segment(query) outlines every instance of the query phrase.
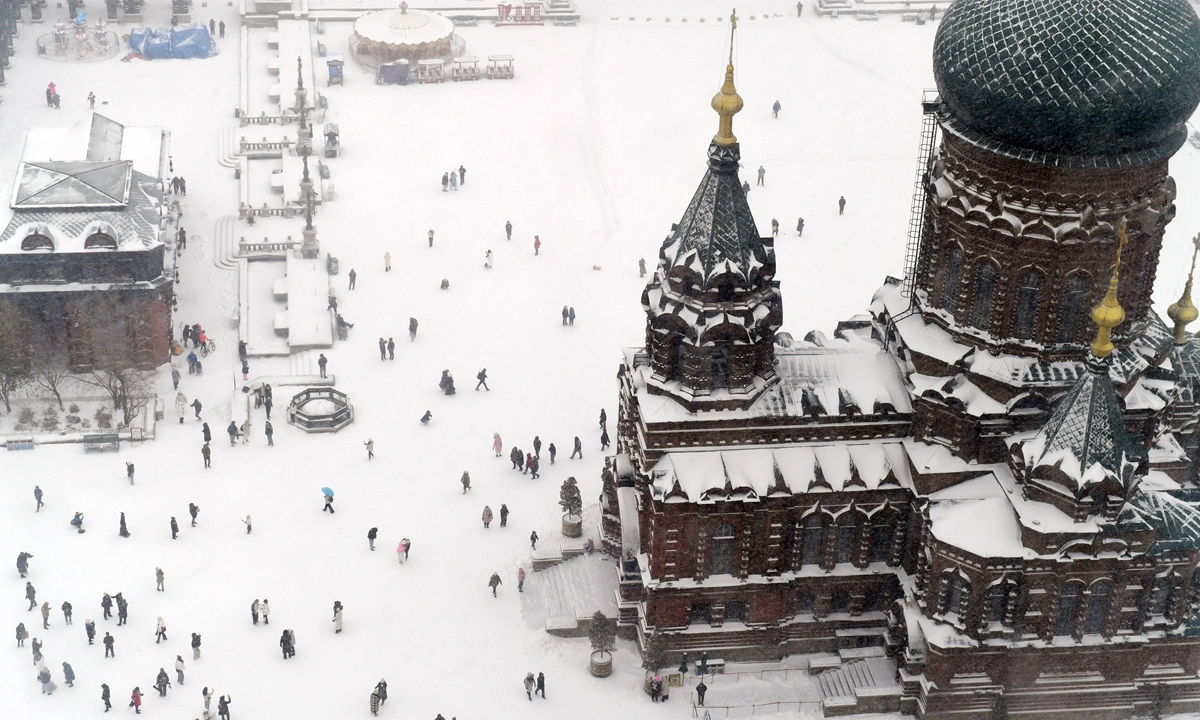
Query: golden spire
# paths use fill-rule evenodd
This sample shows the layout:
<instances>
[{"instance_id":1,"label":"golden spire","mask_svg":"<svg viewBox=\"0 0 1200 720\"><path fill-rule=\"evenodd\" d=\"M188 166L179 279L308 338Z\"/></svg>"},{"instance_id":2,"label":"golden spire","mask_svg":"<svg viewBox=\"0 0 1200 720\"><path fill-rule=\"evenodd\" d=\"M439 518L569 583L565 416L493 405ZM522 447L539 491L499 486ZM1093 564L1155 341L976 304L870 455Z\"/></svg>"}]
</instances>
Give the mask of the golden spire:
<instances>
[{"instance_id":1,"label":"golden spire","mask_svg":"<svg viewBox=\"0 0 1200 720\"><path fill-rule=\"evenodd\" d=\"M1098 358L1107 358L1115 348L1110 338L1112 329L1120 325L1125 320L1125 312L1119 303L1117 294L1122 251L1127 243L1126 226L1123 222L1117 231L1119 238L1116 260L1105 297L1092 311L1091 318L1098 327L1097 335L1091 346L1092 354Z\"/></svg>"},{"instance_id":2,"label":"golden spire","mask_svg":"<svg viewBox=\"0 0 1200 720\"><path fill-rule=\"evenodd\" d=\"M731 29L730 52L729 60L726 70L724 82L720 90L712 99L711 106L720 116L719 132L712 138L717 145L726 146L735 144L737 140L732 131L732 117L743 108L743 100L737 93L734 83L733 52L733 47L737 18L735 9L730 17Z\"/></svg>"},{"instance_id":3,"label":"golden spire","mask_svg":"<svg viewBox=\"0 0 1200 720\"><path fill-rule=\"evenodd\" d=\"M1174 345L1183 345L1187 343L1186 330L1186 325L1200 317L1200 312L1192 302L1191 293L1193 282L1193 276L1198 252L1200 252L1200 233L1193 240L1194 249L1191 267L1183 292L1179 300L1168 308L1168 317L1174 321Z\"/></svg>"}]
</instances>

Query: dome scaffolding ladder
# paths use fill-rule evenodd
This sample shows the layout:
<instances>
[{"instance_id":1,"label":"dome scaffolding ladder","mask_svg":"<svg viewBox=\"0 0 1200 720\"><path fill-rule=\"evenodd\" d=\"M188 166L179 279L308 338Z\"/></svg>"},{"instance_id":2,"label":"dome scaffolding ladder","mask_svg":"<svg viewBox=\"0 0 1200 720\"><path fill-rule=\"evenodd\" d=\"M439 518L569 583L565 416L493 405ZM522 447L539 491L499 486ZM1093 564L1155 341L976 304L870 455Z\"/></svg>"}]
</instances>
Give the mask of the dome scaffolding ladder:
<instances>
[{"instance_id":1,"label":"dome scaffolding ladder","mask_svg":"<svg viewBox=\"0 0 1200 720\"><path fill-rule=\"evenodd\" d=\"M917 169L914 182L904 266L904 282L901 295L910 301L908 307L896 320L908 316L915 310L914 295L922 242L926 226L926 207L930 172L933 166L938 132L938 114L940 107L940 97L936 89L928 89L923 92L921 103L923 114Z\"/></svg>"}]
</instances>

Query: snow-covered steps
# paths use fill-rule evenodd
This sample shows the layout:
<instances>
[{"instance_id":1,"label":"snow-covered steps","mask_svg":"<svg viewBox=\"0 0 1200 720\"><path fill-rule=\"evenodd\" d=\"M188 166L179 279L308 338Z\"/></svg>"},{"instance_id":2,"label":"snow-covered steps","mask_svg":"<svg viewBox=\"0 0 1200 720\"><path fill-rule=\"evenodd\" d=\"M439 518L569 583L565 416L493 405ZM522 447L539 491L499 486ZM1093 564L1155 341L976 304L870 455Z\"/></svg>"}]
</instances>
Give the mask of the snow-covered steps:
<instances>
[{"instance_id":1,"label":"snow-covered steps","mask_svg":"<svg viewBox=\"0 0 1200 720\"><path fill-rule=\"evenodd\" d=\"M866 713L898 712L902 687L895 681L895 664L874 647L843 649L850 655L867 655L847 662L836 656L822 656L812 658L809 663L809 673L814 675L821 694L823 714L827 717Z\"/></svg>"},{"instance_id":2,"label":"snow-covered steps","mask_svg":"<svg viewBox=\"0 0 1200 720\"><path fill-rule=\"evenodd\" d=\"M605 556L596 553L572 558L565 562L560 562L527 576L523 609L531 623L541 624L548 633L562 637L576 637L586 633L590 616L599 610L609 617L616 617L617 613L615 602L617 579L613 561Z\"/></svg>"},{"instance_id":3,"label":"snow-covered steps","mask_svg":"<svg viewBox=\"0 0 1200 720\"><path fill-rule=\"evenodd\" d=\"M215 223L213 237L213 254L214 264L219 268L227 270L238 270L237 249L235 238L235 230L236 216L227 215L219 218Z\"/></svg>"}]
</instances>

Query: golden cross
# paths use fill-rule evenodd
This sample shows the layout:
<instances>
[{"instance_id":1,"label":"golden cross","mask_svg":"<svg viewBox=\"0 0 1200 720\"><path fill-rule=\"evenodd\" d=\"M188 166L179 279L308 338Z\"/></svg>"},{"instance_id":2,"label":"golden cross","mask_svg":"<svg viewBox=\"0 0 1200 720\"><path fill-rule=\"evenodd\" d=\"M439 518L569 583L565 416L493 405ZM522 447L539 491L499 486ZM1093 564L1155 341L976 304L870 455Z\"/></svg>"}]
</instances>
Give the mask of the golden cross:
<instances>
[{"instance_id":1,"label":"golden cross","mask_svg":"<svg viewBox=\"0 0 1200 720\"><path fill-rule=\"evenodd\" d=\"M729 64L732 65L733 49L734 37L737 25L736 9L734 9L731 14L730 20L731 24L731 30L730 53Z\"/></svg>"}]
</instances>

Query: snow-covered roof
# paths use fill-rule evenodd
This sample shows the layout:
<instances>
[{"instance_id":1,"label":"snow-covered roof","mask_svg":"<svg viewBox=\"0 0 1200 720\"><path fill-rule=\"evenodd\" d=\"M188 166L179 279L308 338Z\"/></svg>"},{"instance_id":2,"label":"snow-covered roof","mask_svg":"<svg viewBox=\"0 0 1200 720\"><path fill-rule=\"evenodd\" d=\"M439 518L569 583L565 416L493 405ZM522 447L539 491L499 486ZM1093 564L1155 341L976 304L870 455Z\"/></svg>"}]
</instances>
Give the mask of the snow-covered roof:
<instances>
[{"instance_id":1,"label":"snow-covered roof","mask_svg":"<svg viewBox=\"0 0 1200 720\"><path fill-rule=\"evenodd\" d=\"M453 23L445 17L429 12L409 8L384 10L364 15L354 22L354 33L360 37L390 45L416 45L438 41L450 36L454 31Z\"/></svg>"},{"instance_id":2,"label":"snow-covered roof","mask_svg":"<svg viewBox=\"0 0 1200 720\"><path fill-rule=\"evenodd\" d=\"M13 209L55 208L62 209L123 208L128 198L132 163L125 161L69 161L65 162L23 162L19 164L18 177L10 203Z\"/></svg>"},{"instance_id":3,"label":"snow-covered roof","mask_svg":"<svg viewBox=\"0 0 1200 720\"><path fill-rule=\"evenodd\" d=\"M1014 509L993 474L989 473L980 477L965 481L930 495L930 507L931 533L940 541L980 557L1026 557L1035 554L1023 546L1020 539L1020 530Z\"/></svg>"},{"instance_id":4,"label":"snow-covered roof","mask_svg":"<svg viewBox=\"0 0 1200 720\"><path fill-rule=\"evenodd\" d=\"M843 415L848 402L853 404L861 414L873 414L878 404L900 413L910 413L912 408L901 370L893 356L874 343L838 339L826 340L823 346L808 342L794 341L787 347L775 345L775 373L781 380L761 396L749 410L750 416L803 416L805 412L805 392L810 391L809 398L819 401L821 414L832 416Z\"/></svg>"},{"instance_id":5,"label":"snow-covered roof","mask_svg":"<svg viewBox=\"0 0 1200 720\"><path fill-rule=\"evenodd\" d=\"M795 494L813 491L841 491L877 489L882 486L911 487L911 476L902 443L896 441L871 443L842 443L766 449L679 451L665 454L651 469L652 486L655 497L668 502L710 502L720 500L739 500L753 502L773 494Z\"/></svg>"},{"instance_id":6,"label":"snow-covered roof","mask_svg":"<svg viewBox=\"0 0 1200 720\"><path fill-rule=\"evenodd\" d=\"M98 113L88 111L78 122L66 127L31 127L26 134L21 160L28 163L75 161L112 162L125 160L131 162L133 170L154 178L160 178L163 170L164 132L160 126L126 126Z\"/></svg>"}]
</instances>

